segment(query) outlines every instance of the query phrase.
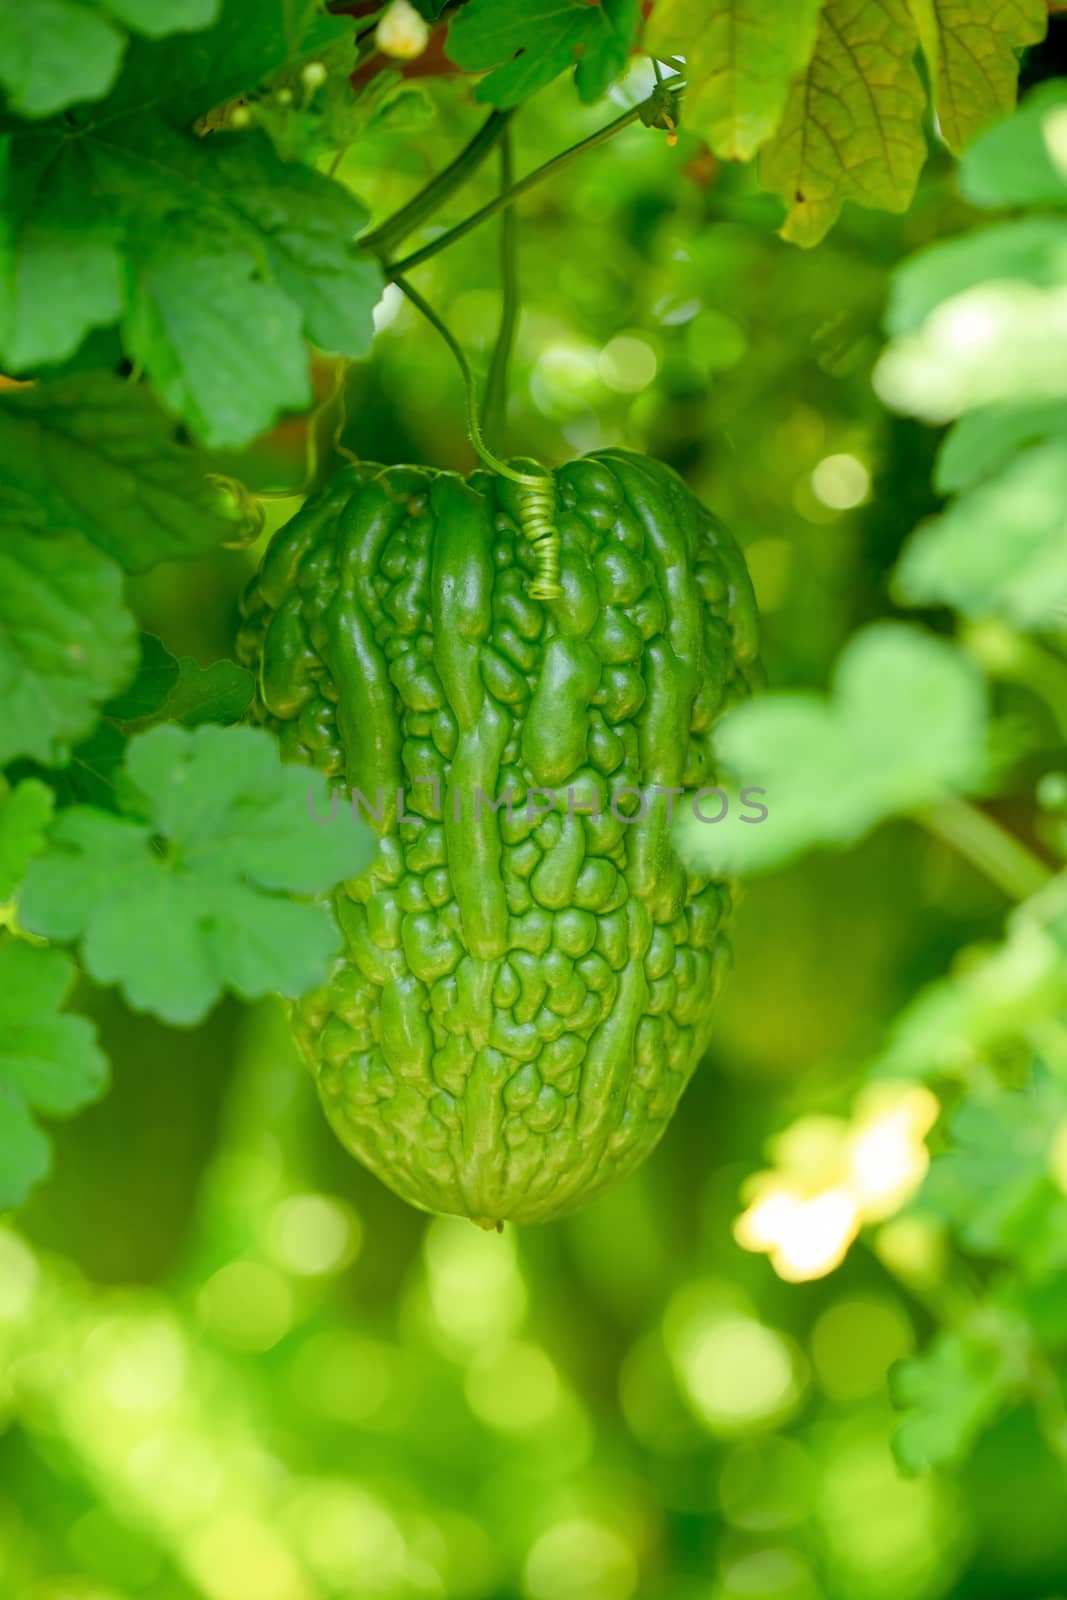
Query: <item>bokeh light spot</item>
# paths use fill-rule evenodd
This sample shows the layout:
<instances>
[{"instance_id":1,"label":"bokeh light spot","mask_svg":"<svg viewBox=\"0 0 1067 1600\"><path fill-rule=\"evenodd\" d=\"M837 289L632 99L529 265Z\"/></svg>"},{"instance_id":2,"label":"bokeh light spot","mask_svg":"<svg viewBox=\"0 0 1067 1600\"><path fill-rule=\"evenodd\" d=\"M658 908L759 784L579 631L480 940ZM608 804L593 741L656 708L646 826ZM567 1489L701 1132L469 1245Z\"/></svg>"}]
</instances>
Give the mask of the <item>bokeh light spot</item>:
<instances>
[{"instance_id":1,"label":"bokeh light spot","mask_svg":"<svg viewBox=\"0 0 1067 1600\"><path fill-rule=\"evenodd\" d=\"M536 363L530 377L531 396L537 409L550 418L565 420L579 415L603 397L603 386L599 371L599 353L594 346L556 343L544 348Z\"/></svg>"},{"instance_id":2,"label":"bokeh light spot","mask_svg":"<svg viewBox=\"0 0 1067 1600\"><path fill-rule=\"evenodd\" d=\"M598 360L598 369L601 377L607 386L619 393L630 394L639 392L654 380L658 367L658 357L646 340L634 336L620 335L610 340L600 353Z\"/></svg>"},{"instance_id":3,"label":"bokeh light spot","mask_svg":"<svg viewBox=\"0 0 1067 1600\"><path fill-rule=\"evenodd\" d=\"M434 1220L425 1234L424 1251L430 1300L434 1316L442 1331L458 1342L471 1347L512 1334L520 1324L526 1308L526 1291L516 1258L512 1233L484 1233L464 1219L443 1217Z\"/></svg>"},{"instance_id":4,"label":"bokeh light spot","mask_svg":"<svg viewBox=\"0 0 1067 1600\"><path fill-rule=\"evenodd\" d=\"M209 1600L285 1600L312 1600L314 1592L284 1543L269 1524L257 1518L235 1512L211 1521L188 1537L184 1553L186 1568Z\"/></svg>"},{"instance_id":5,"label":"bokeh light spot","mask_svg":"<svg viewBox=\"0 0 1067 1600\"><path fill-rule=\"evenodd\" d=\"M913 1347L913 1332L907 1316L895 1302L883 1296L857 1296L840 1300L823 1312L814 1325L811 1337L812 1360L820 1386L830 1399L836 1402L851 1403L882 1391L890 1366L910 1353Z\"/></svg>"},{"instance_id":6,"label":"bokeh light spot","mask_svg":"<svg viewBox=\"0 0 1067 1600\"><path fill-rule=\"evenodd\" d=\"M555 1367L543 1350L529 1343L511 1342L478 1353L468 1371L465 1386L469 1404L477 1416L491 1426L500 1430L521 1432L541 1426L553 1416L560 1400L560 1385Z\"/></svg>"},{"instance_id":7,"label":"bokeh light spot","mask_svg":"<svg viewBox=\"0 0 1067 1600\"><path fill-rule=\"evenodd\" d=\"M164 1409L177 1395L186 1372L186 1351L179 1332L165 1320L106 1324L95 1329L87 1349L91 1357L102 1357L96 1372L93 1389L112 1409L133 1414L151 1414Z\"/></svg>"},{"instance_id":8,"label":"bokeh light spot","mask_svg":"<svg viewBox=\"0 0 1067 1600\"><path fill-rule=\"evenodd\" d=\"M813 1464L805 1448L795 1440L776 1436L741 1441L732 1448L724 1464L719 1481L719 1502L728 1521L745 1532L768 1533L802 1523L809 1514L813 1483Z\"/></svg>"},{"instance_id":9,"label":"bokeh light spot","mask_svg":"<svg viewBox=\"0 0 1067 1600\"><path fill-rule=\"evenodd\" d=\"M272 1267L250 1261L236 1261L220 1269L203 1285L197 1299L197 1308L201 1320L208 1330L230 1345L249 1352L262 1352L271 1348L289 1331L293 1316L292 1295L285 1278Z\"/></svg>"},{"instance_id":10,"label":"bokeh light spot","mask_svg":"<svg viewBox=\"0 0 1067 1600\"><path fill-rule=\"evenodd\" d=\"M800 1397L796 1357L787 1339L749 1316L729 1315L690 1324L681 1328L671 1351L680 1380L696 1414L712 1432L728 1435L777 1420L791 1411Z\"/></svg>"},{"instance_id":11,"label":"bokeh light spot","mask_svg":"<svg viewBox=\"0 0 1067 1600\"><path fill-rule=\"evenodd\" d=\"M40 1275L39 1267L30 1249L13 1233L6 1229L0 1229L0 1322L19 1322L30 1310Z\"/></svg>"},{"instance_id":12,"label":"bokeh light spot","mask_svg":"<svg viewBox=\"0 0 1067 1600\"><path fill-rule=\"evenodd\" d=\"M730 1563L713 1594L714 1600L819 1600L820 1591L811 1569L799 1551L787 1548L770 1548L749 1553Z\"/></svg>"},{"instance_id":13,"label":"bokeh light spot","mask_svg":"<svg viewBox=\"0 0 1067 1600\"><path fill-rule=\"evenodd\" d=\"M575 1519L555 1524L542 1534L529 1552L524 1571L525 1590L532 1600L627 1600L636 1590L638 1572L633 1552L618 1534L593 1520Z\"/></svg>"},{"instance_id":14,"label":"bokeh light spot","mask_svg":"<svg viewBox=\"0 0 1067 1600\"><path fill-rule=\"evenodd\" d=\"M834 510L846 510L858 506L866 499L870 489L870 474L868 469L856 456L846 453L838 453L824 457L815 467L812 473L812 490L822 504Z\"/></svg>"},{"instance_id":15,"label":"bokeh light spot","mask_svg":"<svg viewBox=\"0 0 1067 1600\"><path fill-rule=\"evenodd\" d=\"M326 1195L304 1194L292 1196L281 1202L271 1216L269 1231L271 1254L279 1265L298 1275L317 1276L339 1271L356 1259L362 1244L362 1229L358 1217L343 1203Z\"/></svg>"}]
</instances>

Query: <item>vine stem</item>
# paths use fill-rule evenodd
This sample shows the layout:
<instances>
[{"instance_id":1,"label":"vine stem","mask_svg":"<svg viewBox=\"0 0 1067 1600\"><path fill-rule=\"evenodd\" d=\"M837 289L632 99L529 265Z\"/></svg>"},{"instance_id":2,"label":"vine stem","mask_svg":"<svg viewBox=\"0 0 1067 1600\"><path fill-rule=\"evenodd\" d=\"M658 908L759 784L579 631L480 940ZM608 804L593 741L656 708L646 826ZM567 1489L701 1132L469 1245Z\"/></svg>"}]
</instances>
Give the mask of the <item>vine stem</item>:
<instances>
[{"instance_id":1,"label":"vine stem","mask_svg":"<svg viewBox=\"0 0 1067 1600\"><path fill-rule=\"evenodd\" d=\"M495 110L487 119L455 159L392 216L359 240L360 247L380 257L386 256L411 232L432 215L443 201L477 171L495 144L506 132L513 114L512 110Z\"/></svg>"},{"instance_id":2,"label":"vine stem","mask_svg":"<svg viewBox=\"0 0 1067 1600\"><path fill-rule=\"evenodd\" d=\"M503 441L506 428L506 409L509 366L519 311L519 290L516 243L516 216L513 207L506 207L500 218L500 247L501 309L497 335L494 345L487 377L482 410L482 431ZM513 164L510 131L505 129L499 148L501 192L507 192L513 185Z\"/></svg>"},{"instance_id":3,"label":"vine stem","mask_svg":"<svg viewBox=\"0 0 1067 1600\"><path fill-rule=\"evenodd\" d=\"M1017 900L1027 899L1051 883L1054 874L1038 857L986 813L962 799L952 798L915 813L915 817L930 833L949 844L968 859L1009 896Z\"/></svg>"},{"instance_id":4,"label":"vine stem","mask_svg":"<svg viewBox=\"0 0 1067 1600\"><path fill-rule=\"evenodd\" d=\"M646 103L642 102L600 129L570 147L532 171L478 210L426 245L398 261L382 263L386 276L394 281L453 244L501 210L512 205L518 198L549 177L562 170L581 154L607 141L624 128L639 120L644 113Z\"/></svg>"}]
</instances>

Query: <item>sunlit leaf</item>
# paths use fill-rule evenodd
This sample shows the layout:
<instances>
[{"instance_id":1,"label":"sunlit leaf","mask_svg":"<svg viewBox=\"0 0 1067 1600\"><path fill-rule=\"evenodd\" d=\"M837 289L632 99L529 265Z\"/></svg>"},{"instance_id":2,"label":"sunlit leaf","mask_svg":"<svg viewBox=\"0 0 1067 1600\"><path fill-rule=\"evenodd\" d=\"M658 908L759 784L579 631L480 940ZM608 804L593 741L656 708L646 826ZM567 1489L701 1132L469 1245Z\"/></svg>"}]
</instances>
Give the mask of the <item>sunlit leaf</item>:
<instances>
[{"instance_id":1,"label":"sunlit leaf","mask_svg":"<svg viewBox=\"0 0 1067 1600\"><path fill-rule=\"evenodd\" d=\"M823 11L811 64L794 83L777 135L763 151L760 166L761 182L784 199L787 210L782 236L801 245L816 245L836 220L846 199L895 212L907 208L927 151L922 128L924 97L914 61L915 29L904 0L830 0Z\"/></svg>"},{"instance_id":2,"label":"sunlit leaf","mask_svg":"<svg viewBox=\"0 0 1067 1600\"><path fill-rule=\"evenodd\" d=\"M930 76L939 130L950 148L958 152L983 124L1014 106L1020 50L1043 39L1048 23L1046 0L926 0L909 0L919 33Z\"/></svg>"},{"instance_id":3,"label":"sunlit leaf","mask_svg":"<svg viewBox=\"0 0 1067 1600\"><path fill-rule=\"evenodd\" d=\"M723 159L748 160L776 131L784 110L792 77L807 66L813 52L822 0L800 0L784 8L773 0L659 0L646 30L645 45L652 53L683 55L686 63L685 126L705 138L715 153Z\"/></svg>"}]
</instances>

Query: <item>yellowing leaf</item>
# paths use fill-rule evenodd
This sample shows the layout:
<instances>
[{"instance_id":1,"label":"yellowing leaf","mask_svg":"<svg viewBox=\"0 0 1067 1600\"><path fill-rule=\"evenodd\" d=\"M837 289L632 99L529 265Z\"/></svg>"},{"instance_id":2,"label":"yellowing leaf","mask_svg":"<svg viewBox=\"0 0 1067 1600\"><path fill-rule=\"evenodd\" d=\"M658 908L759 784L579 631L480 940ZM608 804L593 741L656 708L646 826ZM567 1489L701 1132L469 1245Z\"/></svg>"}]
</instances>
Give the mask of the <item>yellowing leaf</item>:
<instances>
[{"instance_id":1,"label":"yellowing leaf","mask_svg":"<svg viewBox=\"0 0 1067 1600\"><path fill-rule=\"evenodd\" d=\"M684 54L688 86L685 102L685 125L703 137L720 158L745 161L777 130L786 102L791 78L808 64L815 44L821 0L794 0L784 9L776 0L660 0L648 24L646 46L653 54Z\"/></svg>"},{"instance_id":2,"label":"yellowing leaf","mask_svg":"<svg viewBox=\"0 0 1067 1600\"><path fill-rule=\"evenodd\" d=\"M914 62L916 30L904 0L829 0L821 19L814 55L806 72L794 83L777 136L761 157L761 182L784 198L789 210L781 232L787 240L806 246L817 244L836 220L845 200L892 211L904 211L910 201L926 153L921 123L925 98Z\"/></svg>"},{"instance_id":3,"label":"yellowing leaf","mask_svg":"<svg viewBox=\"0 0 1067 1600\"><path fill-rule=\"evenodd\" d=\"M1045 0L943 0L908 0L928 66L939 130L950 148L958 152L982 124L1014 106L1018 73L1017 51L1042 39L1048 26Z\"/></svg>"}]
</instances>

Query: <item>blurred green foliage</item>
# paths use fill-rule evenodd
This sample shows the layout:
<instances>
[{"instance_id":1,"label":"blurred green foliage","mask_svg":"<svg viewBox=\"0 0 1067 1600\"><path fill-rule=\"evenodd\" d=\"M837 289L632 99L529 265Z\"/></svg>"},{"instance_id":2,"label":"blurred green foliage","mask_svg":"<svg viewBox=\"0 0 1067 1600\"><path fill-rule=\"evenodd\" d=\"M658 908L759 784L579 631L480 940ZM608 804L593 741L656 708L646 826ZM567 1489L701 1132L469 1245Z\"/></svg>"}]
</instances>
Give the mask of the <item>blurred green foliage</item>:
<instances>
[{"instance_id":1,"label":"blurred green foliage","mask_svg":"<svg viewBox=\"0 0 1067 1600\"><path fill-rule=\"evenodd\" d=\"M1059 213L992 225L961 198L946 158L924 175L913 209L899 218L850 211L819 251L801 255L774 233L781 208L683 131L675 149L639 125L537 190L519 208L523 300L504 448L552 459L617 442L669 460L743 539L764 615L770 698L752 714L787 719L794 689L826 695L844 649L901 628L902 606L931 660L949 661L970 721L933 734L926 684L885 666L860 709L865 737L891 738L893 706L907 712L918 774L967 792L1000 824L999 843L950 811L934 832L898 815L932 799L920 783L873 796L858 784L844 853L801 828L749 883L735 939L736 962L709 1057L658 1153L627 1187L560 1225L491 1235L398 1203L334 1144L276 1006L223 1005L198 1029L175 1031L127 1011L116 994L85 990L113 1066L112 1094L60 1129L53 1172L0 1240L0 1593L15 1600L1053 1600L1067 1592L1067 1033L1062 878L1011 912L1002 839L1028 833L1046 864L1063 857L1064 823L1063 411L1057 389L990 353L997 393L975 392L964 349L954 376L940 344L934 367L954 398L931 410L922 376L935 320L993 276L997 304L982 303L1020 351L1015 313L1044 322L1031 296L1060 294ZM221 463L269 500L265 538L344 457L472 465L457 374L435 336L390 289L380 304L378 338L340 385L324 360L315 372L321 410ZM465 83L410 87L361 132L340 170L376 219L411 195L477 124ZM232 649L238 595L260 546L157 569L130 585L141 626L207 667ZM490 224L421 269L420 283L484 374L494 336L499 269ZM974 201L1063 205L1043 168L990 135L965 184ZM523 172L604 120L559 81L514 125ZM960 549L1000 550L1014 531L1037 574L1019 590L1017 560L979 569ZM432 223L445 226L494 193L490 165ZM933 484L937 422L963 411ZM614 93L623 103L648 91L644 65ZM999 173L1018 171L1035 192L1005 193Z\"/></svg>"}]
</instances>

